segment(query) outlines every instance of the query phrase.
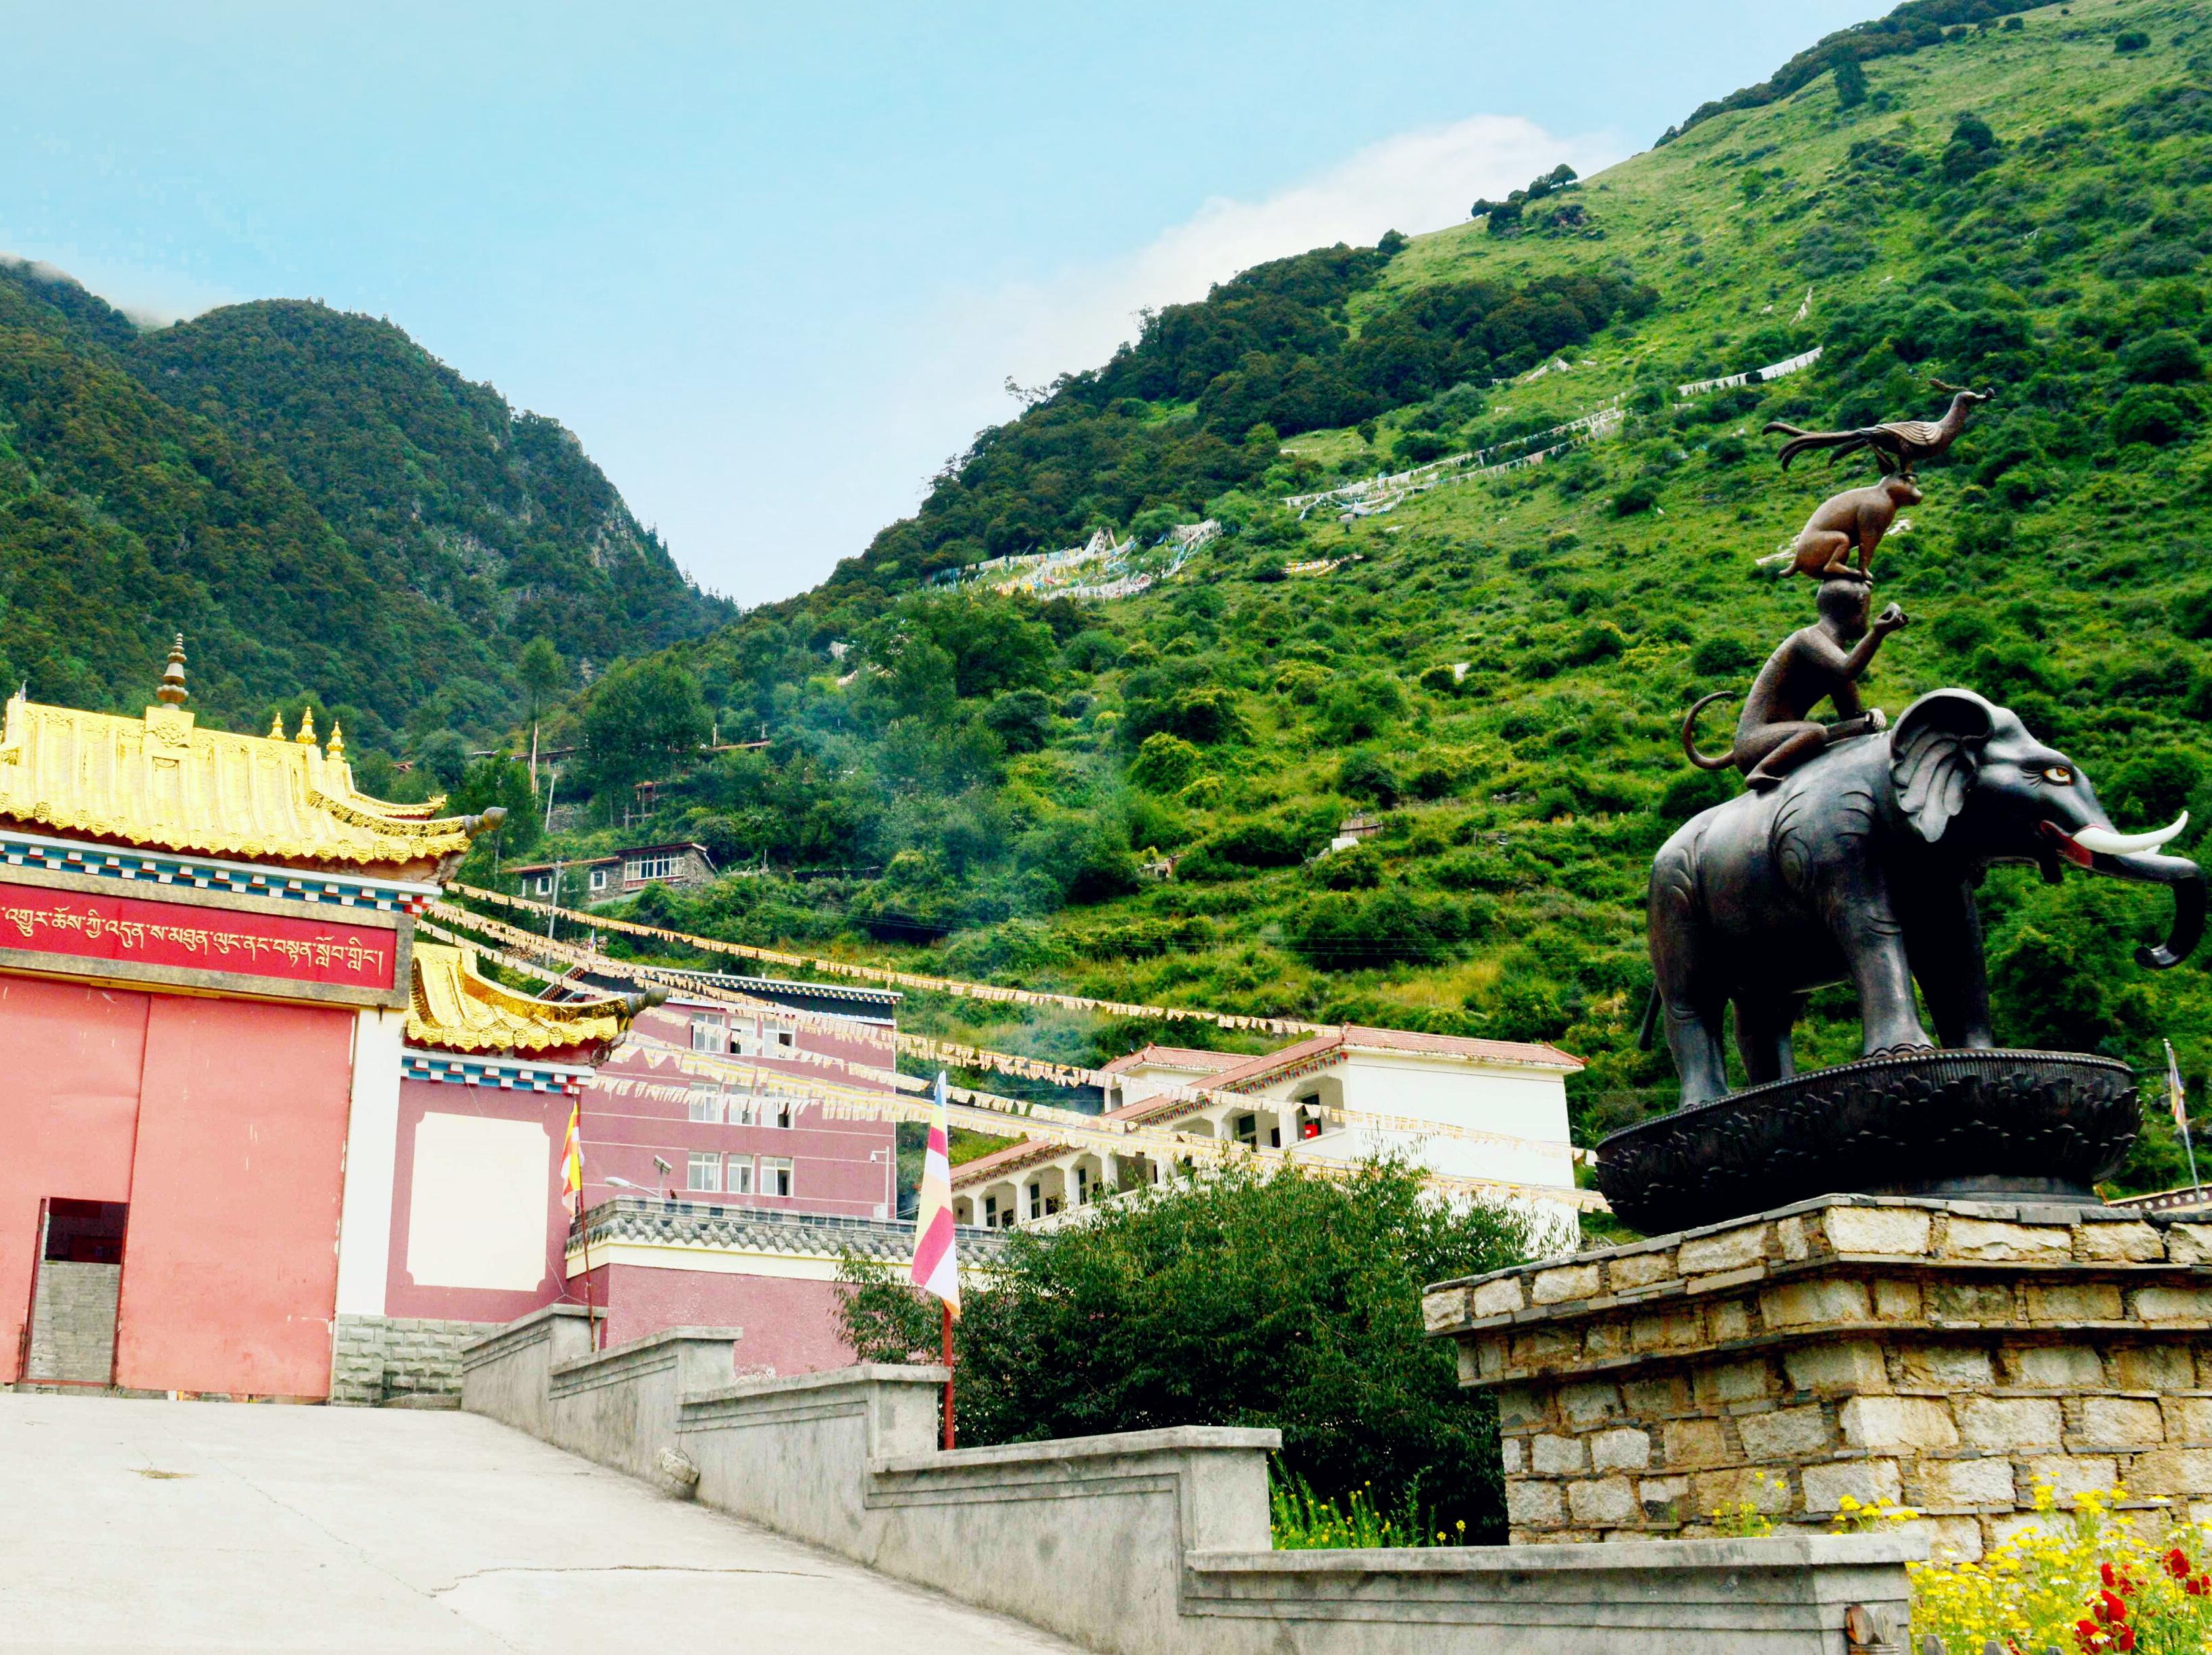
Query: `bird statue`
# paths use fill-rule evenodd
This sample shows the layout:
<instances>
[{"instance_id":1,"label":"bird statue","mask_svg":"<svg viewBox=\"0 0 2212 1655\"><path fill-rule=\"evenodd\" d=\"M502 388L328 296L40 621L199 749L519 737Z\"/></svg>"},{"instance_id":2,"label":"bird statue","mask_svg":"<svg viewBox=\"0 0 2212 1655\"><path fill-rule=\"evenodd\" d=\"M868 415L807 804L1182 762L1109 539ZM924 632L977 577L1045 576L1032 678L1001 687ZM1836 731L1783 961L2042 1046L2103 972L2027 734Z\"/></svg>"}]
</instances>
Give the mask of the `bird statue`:
<instances>
[{"instance_id":1,"label":"bird statue","mask_svg":"<svg viewBox=\"0 0 2212 1655\"><path fill-rule=\"evenodd\" d=\"M1994 399L1994 391L1979 392L1948 385L1938 380L1930 381L1939 389L1954 392L1949 409L1939 422L1909 420L1889 422L1849 430L1809 432L1780 421L1769 422L1762 429L1768 434L1782 433L1790 438L1778 455L1784 471L1799 453L1814 449L1831 450L1831 465L1844 455L1863 449L1872 451L1883 477L1898 471L1909 478L1917 462L1942 456L1965 428L1972 406Z\"/></svg>"}]
</instances>

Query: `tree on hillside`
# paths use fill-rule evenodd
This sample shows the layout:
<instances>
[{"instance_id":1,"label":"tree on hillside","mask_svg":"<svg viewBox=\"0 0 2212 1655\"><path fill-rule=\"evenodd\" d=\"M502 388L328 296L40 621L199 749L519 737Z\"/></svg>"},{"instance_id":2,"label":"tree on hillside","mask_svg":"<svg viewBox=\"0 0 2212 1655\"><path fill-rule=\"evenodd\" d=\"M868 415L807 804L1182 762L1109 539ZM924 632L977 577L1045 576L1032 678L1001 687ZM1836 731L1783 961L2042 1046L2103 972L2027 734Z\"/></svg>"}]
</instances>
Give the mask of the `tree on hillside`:
<instances>
[{"instance_id":1,"label":"tree on hillside","mask_svg":"<svg viewBox=\"0 0 2212 1655\"><path fill-rule=\"evenodd\" d=\"M581 735L586 779L595 795L615 792L663 773L708 739L712 724L696 680L680 666L664 658L616 666L595 684L583 714Z\"/></svg>"},{"instance_id":2,"label":"tree on hillside","mask_svg":"<svg viewBox=\"0 0 2212 1655\"><path fill-rule=\"evenodd\" d=\"M523 649L517 663L522 684L530 698L529 717L535 721L544 705L567 687L568 670L550 639L541 635L532 639Z\"/></svg>"},{"instance_id":3,"label":"tree on hillside","mask_svg":"<svg viewBox=\"0 0 2212 1655\"><path fill-rule=\"evenodd\" d=\"M1018 1232L988 1280L967 1288L957 1336L958 1431L975 1445L1197 1424L1278 1427L1284 1433L1283 1463L1326 1496L1367 1487L1387 1510L1413 1500L1445 1528L1464 1518L1470 1537L1503 1538L1503 1508L1494 1409L1460 1390L1452 1351L1424 1336L1419 1297L1425 1284L1526 1260L1543 1241L1524 1216L1487 1205L1456 1209L1426 1199L1414 1168L1382 1161L1339 1182L1292 1170L1268 1177L1235 1168L1104 1208L1091 1223L1046 1237ZM855 1256L845 1261L844 1336L862 1360L935 1360L937 1314L890 1272Z\"/></svg>"}]
</instances>

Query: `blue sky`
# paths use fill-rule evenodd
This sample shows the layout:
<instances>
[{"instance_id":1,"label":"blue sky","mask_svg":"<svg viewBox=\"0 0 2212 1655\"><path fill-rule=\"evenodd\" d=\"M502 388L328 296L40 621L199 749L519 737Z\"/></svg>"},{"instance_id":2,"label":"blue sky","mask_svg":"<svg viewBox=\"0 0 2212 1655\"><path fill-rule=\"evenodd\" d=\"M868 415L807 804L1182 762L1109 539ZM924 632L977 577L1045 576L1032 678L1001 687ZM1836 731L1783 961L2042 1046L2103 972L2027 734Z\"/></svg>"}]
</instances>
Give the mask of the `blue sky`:
<instances>
[{"instance_id":1,"label":"blue sky","mask_svg":"<svg viewBox=\"0 0 2212 1655\"><path fill-rule=\"evenodd\" d=\"M930 473L1013 405L1000 387L1102 361L1144 304L1192 298L1244 265L1318 244L1438 228L1564 158L1587 172L1639 149L1700 101L1757 80L1822 33L1876 11L1868 0L1682 0L1553 4L820 6L488 4L15 7L10 10L0 251L53 263L134 313L170 317L255 296L305 296L392 319L460 372L570 426L696 579L751 604L800 591L917 503Z\"/></svg>"}]
</instances>

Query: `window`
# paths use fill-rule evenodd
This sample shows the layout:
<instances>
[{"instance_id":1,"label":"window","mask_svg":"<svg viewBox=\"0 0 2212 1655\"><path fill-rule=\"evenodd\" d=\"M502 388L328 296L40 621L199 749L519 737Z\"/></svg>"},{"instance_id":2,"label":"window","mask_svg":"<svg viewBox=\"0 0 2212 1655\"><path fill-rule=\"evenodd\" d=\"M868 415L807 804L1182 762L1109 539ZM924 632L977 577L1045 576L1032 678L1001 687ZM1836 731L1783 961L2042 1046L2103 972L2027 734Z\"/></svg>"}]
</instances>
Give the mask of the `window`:
<instances>
[{"instance_id":1,"label":"window","mask_svg":"<svg viewBox=\"0 0 2212 1655\"><path fill-rule=\"evenodd\" d=\"M707 1192L720 1192L722 1156L713 1153L692 1152L688 1158L687 1190Z\"/></svg>"},{"instance_id":2,"label":"window","mask_svg":"<svg viewBox=\"0 0 2212 1655\"><path fill-rule=\"evenodd\" d=\"M688 1112L690 1121L720 1123L724 1118L724 1103L720 1092L713 1090L695 1087L689 1094Z\"/></svg>"},{"instance_id":3,"label":"window","mask_svg":"<svg viewBox=\"0 0 2212 1655\"><path fill-rule=\"evenodd\" d=\"M589 873L589 888L595 892L601 891L606 887L609 877L609 869L603 866L592 867Z\"/></svg>"},{"instance_id":4,"label":"window","mask_svg":"<svg viewBox=\"0 0 2212 1655\"><path fill-rule=\"evenodd\" d=\"M786 1049L795 1049L796 1042L795 1029L786 1027L774 1031L774 1043L776 1047Z\"/></svg>"},{"instance_id":5,"label":"window","mask_svg":"<svg viewBox=\"0 0 2212 1655\"><path fill-rule=\"evenodd\" d=\"M1249 1147L1257 1147L1257 1118L1255 1115L1246 1114L1234 1117L1233 1135L1237 1141Z\"/></svg>"},{"instance_id":6,"label":"window","mask_svg":"<svg viewBox=\"0 0 2212 1655\"><path fill-rule=\"evenodd\" d=\"M1028 1205L1029 1215L1032 1220L1044 1216L1044 1208L1042 1185L1040 1182L1031 1182L1028 1187Z\"/></svg>"},{"instance_id":7,"label":"window","mask_svg":"<svg viewBox=\"0 0 2212 1655\"><path fill-rule=\"evenodd\" d=\"M758 1160L757 1193L763 1196L787 1196L793 1195L793 1163L791 1159L763 1156Z\"/></svg>"},{"instance_id":8,"label":"window","mask_svg":"<svg viewBox=\"0 0 2212 1655\"><path fill-rule=\"evenodd\" d=\"M1300 1141L1322 1136L1324 1128L1316 1097L1308 1097L1298 1099L1295 1107L1296 1135Z\"/></svg>"},{"instance_id":9,"label":"window","mask_svg":"<svg viewBox=\"0 0 2212 1655\"><path fill-rule=\"evenodd\" d=\"M552 885L551 876L547 874L540 874L534 877L534 890L537 895L544 896L550 894Z\"/></svg>"},{"instance_id":10,"label":"window","mask_svg":"<svg viewBox=\"0 0 2212 1655\"><path fill-rule=\"evenodd\" d=\"M1075 1170L1076 1199L1079 1205L1086 1204L1093 1199L1093 1185L1087 1168L1079 1165Z\"/></svg>"},{"instance_id":11,"label":"window","mask_svg":"<svg viewBox=\"0 0 2212 1655\"><path fill-rule=\"evenodd\" d=\"M729 1034L726 1019L720 1016L707 1014L695 1014L690 1020L691 1045L694 1051L722 1054L729 1050Z\"/></svg>"},{"instance_id":12,"label":"window","mask_svg":"<svg viewBox=\"0 0 2212 1655\"><path fill-rule=\"evenodd\" d=\"M983 1198L982 1223L986 1227L995 1228L1000 1227L1000 1215L998 1201L996 1196L987 1196Z\"/></svg>"},{"instance_id":13,"label":"window","mask_svg":"<svg viewBox=\"0 0 2212 1655\"><path fill-rule=\"evenodd\" d=\"M749 1195L754 1193L755 1183L753 1159L748 1156L731 1155L726 1158L726 1192L735 1195Z\"/></svg>"},{"instance_id":14,"label":"window","mask_svg":"<svg viewBox=\"0 0 2212 1655\"><path fill-rule=\"evenodd\" d=\"M759 1124L760 1100L752 1095L744 1093L731 1093L726 1099L726 1121L731 1125L755 1126Z\"/></svg>"},{"instance_id":15,"label":"window","mask_svg":"<svg viewBox=\"0 0 2212 1655\"><path fill-rule=\"evenodd\" d=\"M664 880L677 875L680 859L674 853L654 853L627 858L624 869L625 884L638 884L657 879Z\"/></svg>"}]
</instances>

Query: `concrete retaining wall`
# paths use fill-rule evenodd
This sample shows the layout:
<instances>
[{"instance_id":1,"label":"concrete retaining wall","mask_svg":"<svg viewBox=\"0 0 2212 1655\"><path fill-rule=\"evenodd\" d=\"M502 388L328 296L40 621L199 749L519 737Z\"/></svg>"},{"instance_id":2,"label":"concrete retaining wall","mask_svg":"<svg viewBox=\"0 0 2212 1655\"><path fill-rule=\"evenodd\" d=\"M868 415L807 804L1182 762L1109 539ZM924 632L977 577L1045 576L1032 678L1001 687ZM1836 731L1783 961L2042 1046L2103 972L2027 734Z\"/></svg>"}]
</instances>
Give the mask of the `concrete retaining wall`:
<instances>
[{"instance_id":1,"label":"concrete retaining wall","mask_svg":"<svg viewBox=\"0 0 2212 1655\"><path fill-rule=\"evenodd\" d=\"M877 1366L732 1384L732 1329L681 1329L592 1354L580 1309L556 1305L479 1342L466 1355L464 1405L589 1457L672 1487L669 1467L694 1469L700 1500L963 1601L1009 1614L1108 1655L1440 1655L1473 1646L1504 1655L1833 1655L1905 1648L1905 1561L1923 1552L1919 1542L1892 1536L1367 1551L1270 1551L1266 1472L1275 1431L1193 1427L944 1451L935 1449L941 1369ZM1845 1609L1863 1604L1886 1634L1872 1644L1846 1644Z\"/></svg>"}]
</instances>

